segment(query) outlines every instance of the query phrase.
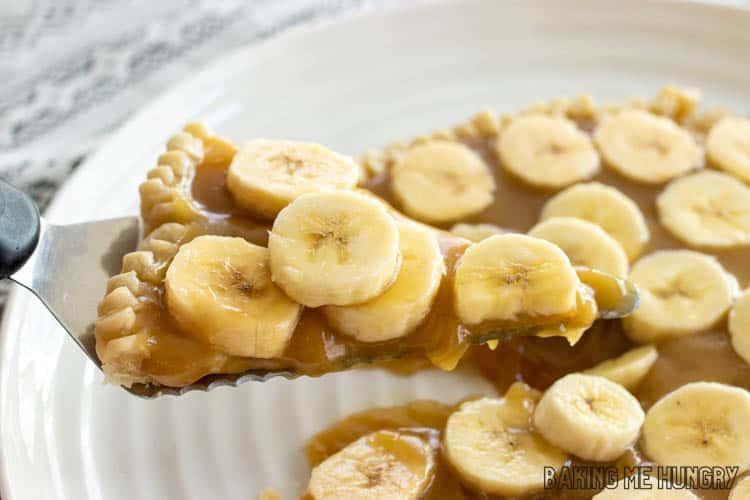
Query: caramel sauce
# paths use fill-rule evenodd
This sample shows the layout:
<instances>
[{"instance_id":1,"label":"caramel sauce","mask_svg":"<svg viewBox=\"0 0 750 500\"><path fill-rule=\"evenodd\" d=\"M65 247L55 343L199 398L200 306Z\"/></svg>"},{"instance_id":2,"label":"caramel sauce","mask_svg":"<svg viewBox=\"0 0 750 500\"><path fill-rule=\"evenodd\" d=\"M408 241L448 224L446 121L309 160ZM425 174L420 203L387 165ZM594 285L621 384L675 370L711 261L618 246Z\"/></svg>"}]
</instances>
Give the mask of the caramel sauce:
<instances>
[{"instance_id":1,"label":"caramel sauce","mask_svg":"<svg viewBox=\"0 0 750 500\"><path fill-rule=\"evenodd\" d=\"M444 458L441 452L442 446L440 437L450 415L457 410L462 402L475 398L469 397L463 401L453 405L424 400L415 401L402 406L371 409L351 415L312 437L305 446L305 454L310 466L314 467L359 438L373 432L380 430L389 430L418 435L425 439L435 449L438 460L434 478L423 497L426 500L443 500L447 499L466 500L498 500L502 497L475 492L463 486L458 480L450 465ZM547 490L546 492L527 496L528 500L537 499L557 499L574 500L590 498L596 491ZM635 450L630 450L614 463L606 464L622 469L642 464L642 460ZM579 461L569 461L566 465L586 465ZM309 500L303 494L303 500Z\"/></svg>"},{"instance_id":2,"label":"caramel sauce","mask_svg":"<svg viewBox=\"0 0 750 500\"><path fill-rule=\"evenodd\" d=\"M494 352L466 340L482 334L460 324L453 313L451 271L467 244L441 232L441 248L449 271L443 283L430 313L421 326L405 338L383 343L362 343L332 330L318 310L306 309L283 357L263 364L309 374L320 374L383 358L382 353L388 351L385 362L392 368L408 373L424 365L413 352L424 348L429 358L440 367L451 368L463 358L465 363L476 363L502 393L512 381L522 380L539 389L544 389L562 375L587 368L607 359L621 354L634 346L624 334L618 320L598 320L575 346L570 346L564 337L506 336ZM665 344L655 365L637 395L647 407L660 397L681 384L673 381L702 379L750 387L749 367L732 351L724 324L721 329L713 333L675 339ZM486 222L524 233L537 223L543 204L556 193L531 188L509 174L502 168L495 150L495 137L482 139L464 140L465 144L479 153L494 173L498 189L493 204L467 222ZM226 187L226 172L230 158L206 160L197 167L192 184L192 198L209 220L238 219L251 221L256 227L268 227L267 223L253 219L234 203ZM655 201L663 186L647 186L630 181L603 167L593 180L616 187L638 204L647 222L651 236L643 255L655 250L686 247L659 224ZM716 255L727 270L736 276L743 287L750 283L750 247L721 252L701 250ZM365 187L391 204L395 204L387 173L372 179ZM711 356L697 355L700 348L694 346L700 339ZM483 325L482 331L490 330L500 325ZM653 373L670 373L667 377L655 377ZM261 237L252 242L264 244Z\"/></svg>"},{"instance_id":3,"label":"caramel sauce","mask_svg":"<svg viewBox=\"0 0 750 500\"><path fill-rule=\"evenodd\" d=\"M151 355L143 360L142 370L168 382L172 378L179 380L186 377L195 376L216 369L222 365L227 357L218 351L208 348L182 335L171 316L159 305L150 305L145 313L137 315L135 328L139 331L143 342L147 344Z\"/></svg>"},{"instance_id":4,"label":"caramel sauce","mask_svg":"<svg viewBox=\"0 0 750 500\"><path fill-rule=\"evenodd\" d=\"M634 346L624 333L619 320L599 320L590 328L576 345L572 346L562 337L541 338L532 336L517 336L504 339L494 352L483 346L471 346L461 362L475 364L501 395L516 381L523 381L542 391L563 375L585 369L623 353ZM687 383L695 381L715 381L750 389L750 367L732 350L725 323L713 331L668 340L659 346L659 357L650 371L634 392L646 410L667 393ZM493 205L466 222L489 223L520 232L526 232L537 223L544 203L555 194L527 186L502 169L494 146L495 138L464 142L479 153L492 168L498 188ZM311 439L305 449L311 467L366 433L382 429L423 427L438 409L449 413L454 407L425 402L418 402L395 408L378 408L358 413L333 425ZM659 223L655 200L664 186L648 186L629 181L604 167L594 180L617 188L637 203L647 222L651 237L642 255L661 249L689 248L675 238ZM444 462L425 498L490 499L488 495L477 495L462 487ZM750 248L739 248L726 251L696 249L716 256L725 268L736 277L743 288L750 285ZM597 491L552 490L526 497L530 499L576 499L591 498ZM384 174L374 179L369 188L392 204L394 199L390 192L388 176ZM646 465L638 449L632 449L612 465ZM695 491L706 500L727 499L727 490ZM432 419L429 428L442 433L445 420ZM592 128L580 127L590 133Z\"/></svg>"},{"instance_id":5,"label":"caramel sauce","mask_svg":"<svg viewBox=\"0 0 750 500\"><path fill-rule=\"evenodd\" d=\"M154 325L146 330L149 341L149 356L142 369L164 385L187 385L210 373L234 373L250 370L261 376L271 371L291 375L317 375L381 361L392 367L401 366L402 371L411 371L426 364L419 358L447 370L453 369L473 344L496 335L499 330L522 334L544 329L562 333L589 326L596 316L597 309L592 290L598 287L594 280L581 279L590 286L581 285L576 309L567 315L561 316L519 318L519 322L487 322L469 327L460 323L454 311L453 276L458 261L470 242L438 230L437 235L447 270L430 312L420 326L404 337L384 342L367 343L358 341L331 328L319 309L306 308L282 356L269 360L226 356L223 362L216 361L217 352L206 344L201 352L200 344L182 333L184 342L188 347L184 356L159 348L169 343L166 339L181 335L176 323L171 319L163 298L159 301L160 308L144 310L141 315L152 315ZM224 156L216 158L207 147L205 160L197 166L192 179L188 179L190 190L189 201L200 215L200 220L191 222L182 244L201 234L240 236L256 244L265 245L270 224L266 221L256 219L234 203L226 187L226 174L231 158ZM602 286L602 295L605 299L609 292ZM160 331L164 332L165 339L160 339ZM394 210L394 217L402 217Z\"/></svg>"},{"instance_id":6,"label":"caramel sauce","mask_svg":"<svg viewBox=\"0 0 750 500\"><path fill-rule=\"evenodd\" d=\"M355 413L313 437L305 446L305 453L309 464L313 467L357 439L377 430L391 430L415 434L425 439L438 452L440 448L440 432L445 426L448 418L460 405L447 405L432 401L415 401L401 407L381 408ZM431 500L454 499L458 500L476 498L463 488L450 471L450 467L443 459L439 457L435 476L424 499Z\"/></svg>"},{"instance_id":7,"label":"caramel sauce","mask_svg":"<svg viewBox=\"0 0 750 500\"><path fill-rule=\"evenodd\" d=\"M432 310L421 326L404 338L389 342L369 344L358 342L331 329L320 312L307 308L283 356L276 360L223 359L221 368L225 374L249 369L284 370L315 375L377 360L379 366L407 375L430 364L415 349L420 348L433 363L450 369L458 363L475 364L501 395L513 382L523 381L541 391L565 374L582 370L621 354L634 346L624 334L619 320L597 320L574 347L561 337L543 338L525 335L507 335L494 351L466 340L481 334L460 324L453 313L451 273L467 242L444 233L440 244L450 273L443 282ZM646 409L668 392L690 381L703 380L727 383L750 389L750 367L732 351L724 323L713 331L669 340L659 346L659 357L649 374L634 392ZM335 424L309 441L305 449L311 467L363 435L380 429L396 429L420 434L439 448L440 436L448 416L457 406L418 400L402 407L373 409L353 415ZM465 222L484 222L525 233L537 223L543 204L556 193L531 188L501 169L492 138L463 142L481 155L493 172L498 186L493 205ZM226 188L226 170L232 158L207 160L197 168L190 187L193 201L209 223L226 229L216 234L233 234L228 228L248 223L247 233L242 235L252 242L264 245L269 222L255 220L234 203ZM603 168L593 180L616 187L637 203L646 219L651 236L643 255L659 249L687 248L659 224L655 201L663 186L640 185ZM171 345L179 335L162 304L154 330L163 328L170 338L160 341L158 357L146 369L166 372L171 369L196 368L195 374L215 360L215 352L205 345L203 356L189 348L184 356L171 353L172 349L181 350L182 345ZM472 493L462 486L443 461L425 499L475 499L492 497ZM697 249L716 256L727 270L736 276L742 287L750 285L750 247L719 252ZM372 179L366 188L397 207L390 191L387 173ZM529 498L590 498L594 491L549 491ZM634 449L619 460L618 465L631 465L643 463L638 450ZM706 498L726 498L726 492L700 492ZM590 133L594 126L578 123L581 128ZM389 352L388 359L383 359L383 351Z\"/></svg>"},{"instance_id":8,"label":"caramel sauce","mask_svg":"<svg viewBox=\"0 0 750 500\"><path fill-rule=\"evenodd\" d=\"M426 500L500 500L506 497L475 492L463 485L443 455L441 437L449 416L459 408L462 402L476 398L471 396L453 405L424 400L415 401L402 406L375 408L353 414L339 421L315 435L306 443L304 451L310 467L314 467L361 437L378 430L388 430L417 435L426 440L435 450L438 462L433 480L422 498ZM633 446L615 461L607 463L586 462L576 458L569 459L563 467L613 467L620 478L635 467L649 468L653 464L646 461L639 450ZM600 490L591 489L551 488L537 493L524 496L524 500L588 500ZM703 500L727 500L728 490L694 490ZM308 495L302 494L302 500L312 500Z\"/></svg>"}]
</instances>

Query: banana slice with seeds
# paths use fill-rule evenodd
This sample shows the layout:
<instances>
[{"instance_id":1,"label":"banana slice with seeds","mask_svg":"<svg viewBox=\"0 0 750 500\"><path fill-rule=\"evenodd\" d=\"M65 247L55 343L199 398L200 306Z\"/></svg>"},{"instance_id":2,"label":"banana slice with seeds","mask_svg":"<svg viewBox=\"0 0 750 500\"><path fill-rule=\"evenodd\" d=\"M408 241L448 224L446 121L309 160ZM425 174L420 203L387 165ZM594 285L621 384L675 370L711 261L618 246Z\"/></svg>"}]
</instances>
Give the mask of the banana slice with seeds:
<instances>
[{"instance_id":1,"label":"banana slice with seeds","mask_svg":"<svg viewBox=\"0 0 750 500\"><path fill-rule=\"evenodd\" d=\"M620 244L631 261L639 256L650 237L649 231L644 217L636 203L615 188L596 182L590 182L573 186L561 192L546 202L544 206L540 217L542 221L555 217L574 217L588 221L600 226Z\"/></svg>"},{"instance_id":2,"label":"banana slice with seeds","mask_svg":"<svg viewBox=\"0 0 750 500\"><path fill-rule=\"evenodd\" d=\"M717 324L725 315L731 306L738 289L736 279L725 270L714 256L687 250L666 250L655 252L639 260L633 267L628 278L639 287L641 295L641 305L629 316L623 319L624 330L633 341L640 343L653 343L672 337L682 336L707 330Z\"/></svg>"},{"instance_id":3,"label":"banana slice with seeds","mask_svg":"<svg viewBox=\"0 0 750 500\"><path fill-rule=\"evenodd\" d=\"M484 161L474 152L462 144L445 141L431 141L411 148L391 169L391 187L405 213L422 221L434 223L444 223L458 220L480 212L492 203L496 186L493 176Z\"/></svg>"},{"instance_id":4,"label":"banana slice with seeds","mask_svg":"<svg viewBox=\"0 0 750 500\"><path fill-rule=\"evenodd\" d=\"M575 312L577 291L581 283L567 256L556 246L544 240L520 234L506 234L493 236L469 247L460 259L455 272L454 289L456 311L460 320L470 325L493 320L514 320L524 317L566 315Z\"/></svg>"},{"instance_id":5,"label":"banana slice with seeds","mask_svg":"<svg viewBox=\"0 0 750 500\"><path fill-rule=\"evenodd\" d=\"M495 235L508 233L513 231L505 229L493 224L485 223L469 224L471 223L457 223L450 230L451 233L455 235L469 240L474 242L478 242Z\"/></svg>"},{"instance_id":6,"label":"banana slice with seeds","mask_svg":"<svg viewBox=\"0 0 750 500\"><path fill-rule=\"evenodd\" d=\"M462 404L459 410L449 417L444 433L444 450L446 458L468 486L487 494L515 496L533 493L544 489L544 469L550 466L559 471L568 458L564 452L549 443L531 427L531 417L540 396L539 392L522 383L516 383L510 387L503 399L485 398Z\"/></svg>"},{"instance_id":7,"label":"banana slice with seeds","mask_svg":"<svg viewBox=\"0 0 750 500\"><path fill-rule=\"evenodd\" d=\"M666 395L651 407L647 413L643 429L641 444L646 455L658 464L673 466L738 466L740 473L750 467L750 393L744 389L714 382L693 382L685 385Z\"/></svg>"},{"instance_id":8,"label":"banana slice with seeds","mask_svg":"<svg viewBox=\"0 0 750 500\"><path fill-rule=\"evenodd\" d=\"M702 151L690 134L669 119L657 116L645 111L633 109L623 111L604 119L595 132L594 140L607 164L622 175L635 181L650 184L659 184L701 167L703 162Z\"/></svg>"},{"instance_id":9,"label":"banana slice with seeds","mask_svg":"<svg viewBox=\"0 0 750 500\"><path fill-rule=\"evenodd\" d=\"M540 222L529 231L529 236L547 240L561 248L569 258L573 265L582 266L600 270L619 277L627 276L628 267L628 258L620 244L599 226L585 220L572 217L553 217Z\"/></svg>"},{"instance_id":10,"label":"banana slice with seeds","mask_svg":"<svg viewBox=\"0 0 750 500\"><path fill-rule=\"evenodd\" d=\"M401 264L398 229L396 223L383 204L371 197L357 192L344 190L310 193L300 196L280 212L274 223L269 238L270 263L273 280L294 300L306 306L315 307L326 305L347 305L363 303L380 295L394 282Z\"/></svg>"},{"instance_id":11,"label":"banana slice with seeds","mask_svg":"<svg viewBox=\"0 0 750 500\"><path fill-rule=\"evenodd\" d=\"M622 386L600 376L580 374L570 374L558 380L549 387L541 399L534 413L534 425L549 442L562 449L586 460L601 461L612 461L622 455L637 439L644 420L644 413L637 399Z\"/></svg>"},{"instance_id":12,"label":"banana slice with seeds","mask_svg":"<svg viewBox=\"0 0 750 500\"><path fill-rule=\"evenodd\" d=\"M314 500L416 500L422 496L429 486L435 473L436 463L435 452L428 442L417 436L398 432L383 430L369 434L355 441L325 460L313 469L307 489L307 494Z\"/></svg>"},{"instance_id":13,"label":"banana slice with seeds","mask_svg":"<svg viewBox=\"0 0 750 500\"><path fill-rule=\"evenodd\" d=\"M652 476L621 479L614 485L608 487L604 490L594 496L591 500L699 500L699 497L689 490L683 487Z\"/></svg>"},{"instance_id":14,"label":"banana slice with seeds","mask_svg":"<svg viewBox=\"0 0 750 500\"><path fill-rule=\"evenodd\" d=\"M725 117L712 127L706 139L706 151L709 161L714 165L746 182L750 183L750 119L731 117Z\"/></svg>"},{"instance_id":15,"label":"banana slice with seeds","mask_svg":"<svg viewBox=\"0 0 750 500\"><path fill-rule=\"evenodd\" d=\"M237 203L244 208L261 217L272 219L287 205L299 196L305 193L331 189L348 189L356 186L361 174L361 169L353 159L334 152L318 144L287 141L263 140L254 140L244 144L234 157L227 174L227 187Z\"/></svg>"},{"instance_id":16,"label":"banana slice with seeds","mask_svg":"<svg viewBox=\"0 0 750 500\"><path fill-rule=\"evenodd\" d=\"M741 182L728 175L718 172L706 171L679 179L671 183L657 198L657 207L661 223L675 236L686 243L694 246L719 249L750 245L750 189Z\"/></svg>"},{"instance_id":17,"label":"banana slice with seeds","mask_svg":"<svg viewBox=\"0 0 750 500\"><path fill-rule=\"evenodd\" d=\"M732 307L729 315L728 328L730 334L732 346L736 353L750 365L750 289L748 289L738 298Z\"/></svg>"},{"instance_id":18,"label":"banana slice with seeds","mask_svg":"<svg viewBox=\"0 0 750 500\"><path fill-rule=\"evenodd\" d=\"M404 336L415 328L428 314L445 272L445 265L434 230L409 222L399 222L399 247L402 258L401 268L395 282L382 294L363 304L347 306L327 306L322 309L326 317L336 329L363 342L372 342L383 341Z\"/></svg>"},{"instance_id":19,"label":"banana slice with seeds","mask_svg":"<svg viewBox=\"0 0 750 500\"><path fill-rule=\"evenodd\" d=\"M168 268L165 282L166 300L169 311L187 334L216 347L231 355L261 358L272 358L280 356L292 335L301 313L301 308L272 283L268 266L268 250L239 238L216 236L201 236L182 246Z\"/></svg>"},{"instance_id":20,"label":"banana slice with seeds","mask_svg":"<svg viewBox=\"0 0 750 500\"><path fill-rule=\"evenodd\" d=\"M592 177L598 172L600 164L599 157L588 136L576 127L574 122L562 117L554 117L537 114L532 114L515 118L502 132L497 143L497 151L505 169L528 184L543 188L558 189Z\"/></svg>"},{"instance_id":21,"label":"banana slice with seeds","mask_svg":"<svg viewBox=\"0 0 750 500\"><path fill-rule=\"evenodd\" d=\"M583 372L584 374L601 376L621 385L631 391L636 388L648 373L658 358L658 351L653 345L647 345L632 349L623 354L619 357L607 360Z\"/></svg>"}]
</instances>

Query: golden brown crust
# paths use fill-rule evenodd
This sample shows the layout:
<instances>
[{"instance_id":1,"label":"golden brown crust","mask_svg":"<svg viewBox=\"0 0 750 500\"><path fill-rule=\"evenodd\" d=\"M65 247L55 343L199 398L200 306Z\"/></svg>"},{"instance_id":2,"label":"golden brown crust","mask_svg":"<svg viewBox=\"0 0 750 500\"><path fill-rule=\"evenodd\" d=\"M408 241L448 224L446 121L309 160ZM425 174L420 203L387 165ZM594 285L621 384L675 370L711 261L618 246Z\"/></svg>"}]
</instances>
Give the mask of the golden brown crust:
<instances>
[{"instance_id":1,"label":"golden brown crust","mask_svg":"<svg viewBox=\"0 0 750 500\"><path fill-rule=\"evenodd\" d=\"M107 293L100 303L95 328L98 355L103 364L103 370L108 381L128 387L135 383L148 383L154 380L142 372L141 365L149 355L144 339L139 337L137 329L139 314L143 314L144 304L154 304L160 301L160 288L168 266L188 232L186 223L203 218L188 193L195 168L204 158L204 141L211 137L203 125L192 123L167 141L167 151L159 156L157 166L148 171L146 180L140 185L141 211L146 236L136 251L126 254L123 258L121 273L110 278L107 285Z\"/></svg>"},{"instance_id":2,"label":"golden brown crust","mask_svg":"<svg viewBox=\"0 0 750 500\"><path fill-rule=\"evenodd\" d=\"M163 224L170 222L188 223L202 218L189 193L189 187L196 165L202 161L204 156L204 145L202 139L186 131L175 134L167 143L167 151L158 157L157 166L148 171L146 180L139 187L141 198L141 213L146 233ZM196 124L190 124L185 128L204 134L206 129L201 130Z\"/></svg>"}]
</instances>

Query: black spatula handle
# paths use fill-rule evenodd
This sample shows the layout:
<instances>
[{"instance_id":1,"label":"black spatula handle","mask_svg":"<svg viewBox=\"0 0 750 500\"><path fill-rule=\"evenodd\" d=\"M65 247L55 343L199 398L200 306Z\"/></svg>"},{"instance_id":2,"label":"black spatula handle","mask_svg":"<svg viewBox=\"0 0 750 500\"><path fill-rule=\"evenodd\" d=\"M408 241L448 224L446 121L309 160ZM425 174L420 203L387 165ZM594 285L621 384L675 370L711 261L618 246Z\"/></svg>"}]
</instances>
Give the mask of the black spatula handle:
<instances>
[{"instance_id":1,"label":"black spatula handle","mask_svg":"<svg viewBox=\"0 0 750 500\"><path fill-rule=\"evenodd\" d=\"M40 218L38 210L32 199L22 192L0 179L0 279L7 278L20 269L32 254L39 240L40 226Z\"/></svg>"}]
</instances>

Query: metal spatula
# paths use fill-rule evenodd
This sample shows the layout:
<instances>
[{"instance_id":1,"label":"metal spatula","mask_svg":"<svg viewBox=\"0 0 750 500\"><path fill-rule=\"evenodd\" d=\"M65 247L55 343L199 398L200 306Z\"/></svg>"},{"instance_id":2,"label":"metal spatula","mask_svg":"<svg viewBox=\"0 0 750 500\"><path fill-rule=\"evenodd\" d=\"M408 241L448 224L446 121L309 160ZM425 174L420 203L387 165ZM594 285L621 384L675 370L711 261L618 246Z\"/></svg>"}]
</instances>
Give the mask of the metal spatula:
<instances>
[{"instance_id":1,"label":"metal spatula","mask_svg":"<svg viewBox=\"0 0 750 500\"><path fill-rule=\"evenodd\" d=\"M37 207L27 195L0 180L0 279L8 278L31 291L49 310L93 363L101 366L95 351L93 324L97 314L97 304L104 295L108 278L120 270L122 256L136 248L139 236L139 218L129 217L62 226L50 224L40 217Z\"/></svg>"}]
</instances>

